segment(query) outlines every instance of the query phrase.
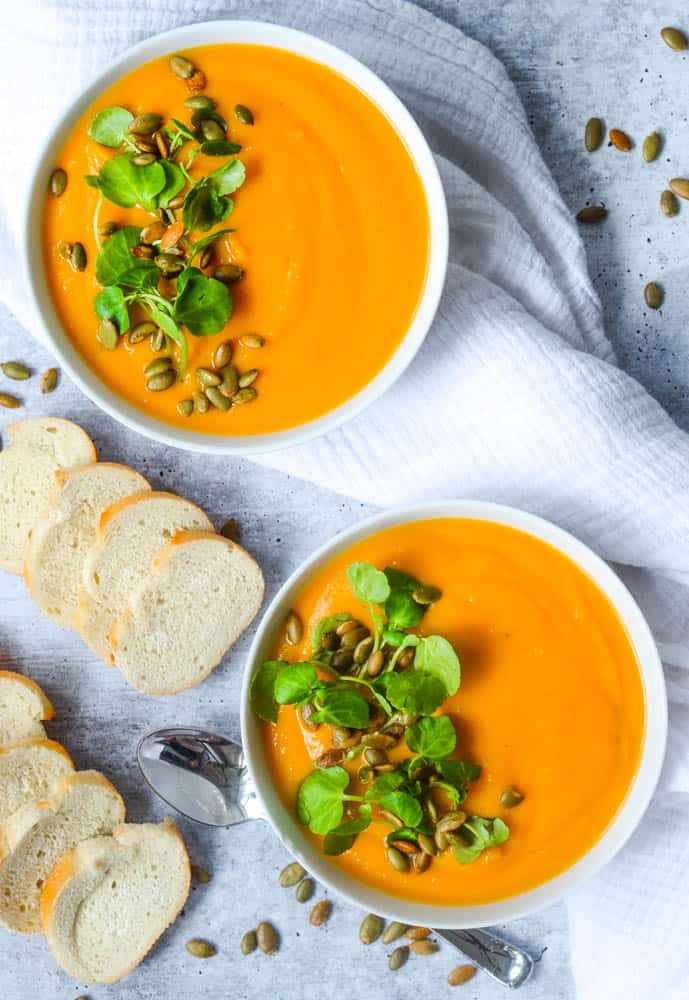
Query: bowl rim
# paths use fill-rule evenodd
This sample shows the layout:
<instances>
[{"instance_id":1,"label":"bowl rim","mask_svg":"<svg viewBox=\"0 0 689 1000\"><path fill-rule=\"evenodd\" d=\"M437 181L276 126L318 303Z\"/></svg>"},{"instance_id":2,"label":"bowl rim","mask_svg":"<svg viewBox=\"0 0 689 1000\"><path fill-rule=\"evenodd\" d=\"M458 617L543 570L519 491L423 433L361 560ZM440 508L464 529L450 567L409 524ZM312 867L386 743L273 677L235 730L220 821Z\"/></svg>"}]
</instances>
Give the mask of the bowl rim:
<instances>
[{"instance_id":1,"label":"bowl rim","mask_svg":"<svg viewBox=\"0 0 689 1000\"><path fill-rule=\"evenodd\" d=\"M309 33L263 21L223 19L185 25L152 36L125 50L60 113L43 141L30 179L23 215L21 239L22 270L35 319L44 340L74 382L91 401L126 427L158 442L198 453L255 455L303 443L338 428L365 409L391 387L411 363L431 327L443 292L449 252L449 225L446 201L438 168L423 133L404 104L380 77L349 53ZM43 257L42 222L45 193L56 156L71 128L105 88L142 63L177 50L208 44L230 44L234 43L256 44L282 49L324 64L356 86L386 116L401 137L417 169L427 201L429 221L429 258L422 293L411 323L388 362L358 393L318 418L292 428L264 434L229 436L196 432L165 423L128 403L107 386L83 359L61 325L48 288Z\"/></svg>"},{"instance_id":2,"label":"bowl rim","mask_svg":"<svg viewBox=\"0 0 689 1000\"><path fill-rule=\"evenodd\" d=\"M604 560L569 532L534 514L505 505L475 500L439 500L390 509L363 519L320 546L286 579L264 614L247 656L240 700L242 741L248 766L266 815L282 843L313 875L352 904L405 923L460 929L487 926L521 918L562 900L608 863L627 841L643 817L657 785L664 759L667 736L667 703L663 668L650 628L630 591ZM465 906L441 906L401 900L355 880L332 864L308 841L274 789L264 757L261 736L262 723L254 716L249 703L249 686L256 664L261 663L303 582L336 555L358 540L401 523L446 517L484 520L516 528L552 545L585 572L611 601L629 636L636 653L644 691L646 717L640 763L624 801L600 838L580 859L563 872L529 891L489 903Z\"/></svg>"}]
</instances>

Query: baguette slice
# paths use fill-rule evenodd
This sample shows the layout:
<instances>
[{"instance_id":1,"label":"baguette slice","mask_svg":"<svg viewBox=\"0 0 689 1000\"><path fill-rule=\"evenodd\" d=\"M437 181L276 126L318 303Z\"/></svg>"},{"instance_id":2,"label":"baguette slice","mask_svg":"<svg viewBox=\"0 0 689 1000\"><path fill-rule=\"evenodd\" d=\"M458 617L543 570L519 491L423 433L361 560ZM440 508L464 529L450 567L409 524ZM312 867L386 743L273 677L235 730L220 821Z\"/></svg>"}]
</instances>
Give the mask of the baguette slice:
<instances>
[{"instance_id":1,"label":"baguette slice","mask_svg":"<svg viewBox=\"0 0 689 1000\"><path fill-rule=\"evenodd\" d=\"M35 522L45 509L56 488L55 471L96 461L97 457L93 442L82 429L70 421L59 418L40 417L29 419L9 425L10 445L0 453L0 566L16 574L22 574L27 542Z\"/></svg>"},{"instance_id":2,"label":"baguette slice","mask_svg":"<svg viewBox=\"0 0 689 1000\"><path fill-rule=\"evenodd\" d=\"M124 804L117 790L102 774L94 771L83 771L70 774L58 779L49 798L23 806L0 826L0 925L19 932L28 934L41 932L39 905L41 889L59 859L84 839L108 833L124 820Z\"/></svg>"},{"instance_id":3,"label":"baguette slice","mask_svg":"<svg viewBox=\"0 0 689 1000\"><path fill-rule=\"evenodd\" d=\"M0 670L0 745L21 739L45 738L46 734L41 720L51 720L54 716L54 708L38 684L29 678L11 671Z\"/></svg>"},{"instance_id":4,"label":"baguette slice","mask_svg":"<svg viewBox=\"0 0 689 1000\"><path fill-rule=\"evenodd\" d=\"M184 842L175 824L168 818L160 824L124 824L115 828L110 836L97 837L84 841L60 860L47 881L40 898L41 920L52 953L59 965L73 978L85 983L113 983L123 978L139 964L157 940L178 915L188 896L190 881L190 866Z\"/></svg>"},{"instance_id":5,"label":"baguette slice","mask_svg":"<svg viewBox=\"0 0 689 1000\"><path fill-rule=\"evenodd\" d=\"M68 753L59 743L46 739L31 739L17 741L0 748L0 824L24 805L46 798L50 794L55 781L59 778L74 771L74 766Z\"/></svg>"},{"instance_id":6,"label":"baguette slice","mask_svg":"<svg viewBox=\"0 0 689 1000\"><path fill-rule=\"evenodd\" d=\"M263 576L256 562L243 548L222 536L202 531L178 532L153 560L151 571L135 591L130 605L109 632L116 664L133 687L145 694L172 694L198 684L220 663L224 654L253 620L261 605L264 589Z\"/></svg>"},{"instance_id":7,"label":"baguette slice","mask_svg":"<svg viewBox=\"0 0 689 1000\"><path fill-rule=\"evenodd\" d=\"M212 531L212 525L203 511L188 500L167 492L143 492L114 503L103 513L95 542L85 558L75 623L80 633L91 649L107 663L112 664L113 660L107 631L127 607L132 592L149 573L152 558L178 530L198 528Z\"/></svg>"},{"instance_id":8,"label":"baguette slice","mask_svg":"<svg viewBox=\"0 0 689 1000\"><path fill-rule=\"evenodd\" d=\"M48 508L35 524L27 547L24 575L29 592L40 609L60 625L72 627L77 604L77 595L82 577L84 558L95 539L101 513L113 503L127 496L149 490L149 484L143 476L126 466L114 463L92 463L70 470L58 470L55 475L59 486Z\"/></svg>"}]
</instances>

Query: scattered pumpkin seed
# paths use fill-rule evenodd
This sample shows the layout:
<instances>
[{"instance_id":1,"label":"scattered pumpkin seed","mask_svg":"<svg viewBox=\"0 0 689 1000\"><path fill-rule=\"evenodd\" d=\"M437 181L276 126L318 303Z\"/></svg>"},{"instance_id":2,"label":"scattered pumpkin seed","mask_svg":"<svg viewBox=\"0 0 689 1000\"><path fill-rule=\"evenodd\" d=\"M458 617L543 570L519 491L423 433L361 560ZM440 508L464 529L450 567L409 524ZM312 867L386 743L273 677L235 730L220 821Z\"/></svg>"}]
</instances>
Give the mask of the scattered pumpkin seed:
<instances>
[{"instance_id":1,"label":"scattered pumpkin seed","mask_svg":"<svg viewBox=\"0 0 689 1000\"><path fill-rule=\"evenodd\" d=\"M678 29L673 27L663 27L660 32L661 37L670 48L676 51L683 51L687 49L689 43L684 33Z\"/></svg>"},{"instance_id":2,"label":"scattered pumpkin seed","mask_svg":"<svg viewBox=\"0 0 689 1000\"><path fill-rule=\"evenodd\" d=\"M244 335L239 338L239 343L245 347L255 349L261 348L265 345L265 340L261 335L254 333L250 333Z\"/></svg>"},{"instance_id":3,"label":"scattered pumpkin seed","mask_svg":"<svg viewBox=\"0 0 689 1000\"><path fill-rule=\"evenodd\" d=\"M169 155L169 143L164 133L160 130L155 132L155 143L159 154L162 159L167 159Z\"/></svg>"},{"instance_id":4,"label":"scattered pumpkin seed","mask_svg":"<svg viewBox=\"0 0 689 1000\"><path fill-rule=\"evenodd\" d=\"M423 956L430 955L438 951L438 945L436 942L429 940L424 939L413 941L410 947L412 952L418 955Z\"/></svg>"},{"instance_id":5,"label":"scattered pumpkin seed","mask_svg":"<svg viewBox=\"0 0 689 1000\"><path fill-rule=\"evenodd\" d=\"M179 209L183 206L185 198L185 194L177 195L168 202L167 208L173 210Z\"/></svg>"},{"instance_id":6,"label":"scattered pumpkin seed","mask_svg":"<svg viewBox=\"0 0 689 1000\"><path fill-rule=\"evenodd\" d=\"M162 116L154 111L137 115L130 124L128 130L131 134L139 136L146 136L150 135L159 129L162 124Z\"/></svg>"},{"instance_id":7,"label":"scattered pumpkin seed","mask_svg":"<svg viewBox=\"0 0 689 1000\"><path fill-rule=\"evenodd\" d=\"M186 107L192 110L212 110L215 108L216 104L215 100L205 95L199 95L193 95L185 99L184 103Z\"/></svg>"},{"instance_id":8,"label":"scattered pumpkin seed","mask_svg":"<svg viewBox=\"0 0 689 1000\"><path fill-rule=\"evenodd\" d=\"M191 866L191 874L193 879L200 884L207 884L210 880L210 875L205 869L197 865L193 864Z\"/></svg>"},{"instance_id":9,"label":"scattered pumpkin seed","mask_svg":"<svg viewBox=\"0 0 689 1000\"><path fill-rule=\"evenodd\" d=\"M631 141L628 135L623 131L619 129L611 129L609 135L611 144L619 151L626 152L630 151L632 147Z\"/></svg>"},{"instance_id":10,"label":"scattered pumpkin seed","mask_svg":"<svg viewBox=\"0 0 689 1000\"><path fill-rule=\"evenodd\" d=\"M353 652L350 650L338 650L334 655L331 661L333 668L339 671L348 669L353 664Z\"/></svg>"},{"instance_id":11,"label":"scattered pumpkin seed","mask_svg":"<svg viewBox=\"0 0 689 1000\"><path fill-rule=\"evenodd\" d=\"M416 873L423 873L429 868L434 856L424 851L420 851L412 855L412 865Z\"/></svg>"},{"instance_id":12,"label":"scattered pumpkin seed","mask_svg":"<svg viewBox=\"0 0 689 1000\"><path fill-rule=\"evenodd\" d=\"M58 372L56 368L48 368L43 374L41 378L41 394L48 394L54 391L57 384Z\"/></svg>"},{"instance_id":13,"label":"scattered pumpkin seed","mask_svg":"<svg viewBox=\"0 0 689 1000\"><path fill-rule=\"evenodd\" d=\"M216 267L213 272L213 277L225 284L230 284L235 282L242 278L244 274L244 270L236 264L224 264Z\"/></svg>"},{"instance_id":14,"label":"scattered pumpkin seed","mask_svg":"<svg viewBox=\"0 0 689 1000\"><path fill-rule=\"evenodd\" d=\"M300 863L295 861L283 868L279 875L279 883L281 887L291 887L297 884L303 878L306 873L304 868Z\"/></svg>"},{"instance_id":15,"label":"scattered pumpkin seed","mask_svg":"<svg viewBox=\"0 0 689 1000\"><path fill-rule=\"evenodd\" d=\"M192 399L183 399L178 402L176 407L179 414L185 417L190 417L194 410L194 403Z\"/></svg>"},{"instance_id":16,"label":"scattered pumpkin seed","mask_svg":"<svg viewBox=\"0 0 689 1000\"><path fill-rule=\"evenodd\" d=\"M229 518L222 525L219 533L224 537L232 541L239 541L241 530L240 524L238 520L234 518Z\"/></svg>"},{"instance_id":17,"label":"scattered pumpkin seed","mask_svg":"<svg viewBox=\"0 0 689 1000\"><path fill-rule=\"evenodd\" d=\"M370 767L376 767L388 763L388 756L385 750L372 747L367 747L363 752L363 759Z\"/></svg>"},{"instance_id":18,"label":"scattered pumpkin seed","mask_svg":"<svg viewBox=\"0 0 689 1000\"><path fill-rule=\"evenodd\" d=\"M0 368L5 376L13 380L27 380L30 376L30 370L24 365L15 361L8 361L0 364Z\"/></svg>"},{"instance_id":19,"label":"scattered pumpkin seed","mask_svg":"<svg viewBox=\"0 0 689 1000\"><path fill-rule=\"evenodd\" d=\"M147 166L157 161L157 155L152 152L141 152L131 158L130 162L133 166L140 167Z\"/></svg>"},{"instance_id":20,"label":"scattered pumpkin seed","mask_svg":"<svg viewBox=\"0 0 689 1000\"><path fill-rule=\"evenodd\" d=\"M131 328L127 336L127 340L130 345L135 345L141 342L152 334L156 329L155 324L148 321L144 321Z\"/></svg>"},{"instance_id":21,"label":"scattered pumpkin seed","mask_svg":"<svg viewBox=\"0 0 689 1000\"><path fill-rule=\"evenodd\" d=\"M57 197L61 196L64 192L66 188L68 179L66 171L61 168L55 168L51 174L49 182L49 189L52 194Z\"/></svg>"},{"instance_id":22,"label":"scattered pumpkin seed","mask_svg":"<svg viewBox=\"0 0 689 1000\"><path fill-rule=\"evenodd\" d=\"M142 152L151 152L157 155L157 147L155 141L149 137L137 137L135 140L135 145L138 150Z\"/></svg>"},{"instance_id":23,"label":"scattered pumpkin seed","mask_svg":"<svg viewBox=\"0 0 689 1000\"><path fill-rule=\"evenodd\" d=\"M152 376L168 370L172 364L171 358L166 356L153 359L144 367L144 374L147 376Z\"/></svg>"},{"instance_id":24,"label":"scattered pumpkin seed","mask_svg":"<svg viewBox=\"0 0 689 1000\"><path fill-rule=\"evenodd\" d=\"M408 872L409 864L407 856L400 851L397 847L392 846L388 846L386 850L386 856L389 863L396 871L405 873Z\"/></svg>"},{"instance_id":25,"label":"scattered pumpkin seed","mask_svg":"<svg viewBox=\"0 0 689 1000\"><path fill-rule=\"evenodd\" d=\"M382 650L378 650L370 659L367 665L367 673L371 676L377 676L383 668L385 660Z\"/></svg>"},{"instance_id":26,"label":"scattered pumpkin seed","mask_svg":"<svg viewBox=\"0 0 689 1000\"><path fill-rule=\"evenodd\" d=\"M17 408L21 406L19 400L15 397L7 393L0 392L0 407L12 409Z\"/></svg>"},{"instance_id":27,"label":"scattered pumpkin seed","mask_svg":"<svg viewBox=\"0 0 689 1000\"><path fill-rule=\"evenodd\" d=\"M584 135L584 140L587 151L592 152L599 148L603 139L603 126L600 117L591 117L586 123Z\"/></svg>"},{"instance_id":28,"label":"scattered pumpkin seed","mask_svg":"<svg viewBox=\"0 0 689 1000\"><path fill-rule=\"evenodd\" d=\"M434 604L442 597L442 593L437 587L426 585L415 589L412 593L412 597L415 602L421 605L428 606Z\"/></svg>"},{"instance_id":29,"label":"scattered pumpkin seed","mask_svg":"<svg viewBox=\"0 0 689 1000\"><path fill-rule=\"evenodd\" d=\"M369 636L369 631L366 627L362 626L361 627L348 631L341 639L341 648L354 650L361 640Z\"/></svg>"},{"instance_id":30,"label":"scattered pumpkin seed","mask_svg":"<svg viewBox=\"0 0 689 1000\"><path fill-rule=\"evenodd\" d=\"M169 252L165 252L157 255L155 258L155 263L163 275L170 277L177 275L184 269L184 262L180 256Z\"/></svg>"},{"instance_id":31,"label":"scattered pumpkin seed","mask_svg":"<svg viewBox=\"0 0 689 1000\"><path fill-rule=\"evenodd\" d=\"M330 913L331 905L328 899L322 899L312 909L309 916L309 922L315 926L320 926L328 920Z\"/></svg>"},{"instance_id":32,"label":"scattered pumpkin seed","mask_svg":"<svg viewBox=\"0 0 689 1000\"><path fill-rule=\"evenodd\" d=\"M140 244L133 247L131 251L132 255L138 259L145 259L152 260L156 252L152 246Z\"/></svg>"},{"instance_id":33,"label":"scattered pumpkin seed","mask_svg":"<svg viewBox=\"0 0 689 1000\"><path fill-rule=\"evenodd\" d=\"M373 644L373 637L369 635L361 639L354 649L353 657L355 665L363 665L368 658L371 652Z\"/></svg>"},{"instance_id":34,"label":"scattered pumpkin seed","mask_svg":"<svg viewBox=\"0 0 689 1000\"><path fill-rule=\"evenodd\" d=\"M208 410L210 405L207 397L202 392L194 391L192 395L195 411L201 414L206 413Z\"/></svg>"},{"instance_id":35,"label":"scattered pumpkin seed","mask_svg":"<svg viewBox=\"0 0 689 1000\"><path fill-rule=\"evenodd\" d=\"M644 298L647 305L654 310L659 308L661 306L663 299L663 294L661 288L654 282L649 282L644 289Z\"/></svg>"},{"instance_id":36,"label":"scattered pumpkin seed","mask_svg":"<svg viewBox=\"0 0 689 1000\"><path fill-rule=\"evenodd\" d=\"M244 955L248 955L254 952L258 945L256 930L252 929L243 934L240 944L240 949Z\"/></svg>"},{"instance_id":37,"label":"scattered pumpkin seed","mask_svg":"<svg viewBox=\"0 0 689 1000\"><path fill-rule=\"evenodd\" d=\"M169 64L172 71L179 79L188 79L193 74L195 67L189 60L178 54L176 54L170 57Z\"/></svg>"},{"instance_id":38,"label":"scattered pumpkin seed","mask_svg":"<svg viewBox=\"0 0 689 1000\"><path fill-rule=\"evenodd\" d=\"M199 257L199 267L203 270L209 266L214 256L214 248L212 244L203 249Z\"/></svg>"},{"instance_id":39,"label":"scattered pumpkin seed","mask_svg":"<svg viewBox=\"0 0 689 1000\"><path fill-rule=\"evenodd\" d=\"M357 775L358 780L363 784L368 784L373 780L374 774L373 770L370 766L366 765L362 765L358 770Z\"/></svg>"},{"instance_id":40,"label":"scattered pumpkin seed","mask_svg":"<svg viewBox=\"0 0 689 1000\"><path fill-rule=\"evenodd\" d=\"M165 342L165 335L163 329L157 328L150 334L150 348L155 354L163 349Z\"/></svg>"},{"instance_id":41,"label":"scattered pumpkin seed","mask_svg":"<svg viewBox=\"0 0 689 1000\"><path fill-rule=\"evenodd\" d=\"M258 946L263 953L268 954L274 954L278 949L278 940L277 935L274 929L269 923L264 921L259 924L256 930L256 934Z\"/></svg>"},{"instance_id":42,"label":"scattered pumpkin seed","mask_svg":"<svg viewBox=\"0 0 689 1000\"><path fill-rule=\"evenodd\" d=\"M362 623L356 619L350 618L337 626L335 633L341 638L351 631L362 627Z\"/></svg>"},{"instance_id":43,"label":"scattered pumpkin seed","mask_svg":"<svg viewBox=\"0 0 689 1000\"><path fill-rule=\"evenodd\" d=\"M298 884L296 891L296 898L299 903L304 903L310 900L315 890L315 885L312 879L306 878Z\"/></svg>"},{"instance_id":44,"label":"scattered pumpkin seed","mask_svg":"<svg viewBox=\"0 0 689 1000\"><path fill-rule=\"evenodd\" d=\"M72 248L71 244L63 240L57 241L56 247L58 254L62 259L68 262L71 262L71 258Z\"/></svg>"},{"instance_id":45,"label":"scattered pumpkin seed","mask_svg":"<svg viewBox=\"0 0 689 1000\"><path fill-rule=\"evenodd\" d=\"M140 235L140 242L150 245L160 240L167 229L161 220L157 220L142 229Z\"/></svg>"},{"instance_id":46,"label":"scattered pumpkin seed","mask_svg":"<svg viewBox=\"0 0 689 1000\"><path fill-rule=\"evenodd\" d=\"M679 211L679 204L676 197L672 191L666 189L661 193L660 204L661 212L667 217L673 217L677 215Z\"/></svg>"},{"instance_id":47,"label":"scattered pumpkin seed","mask_svg":"<svg viewBox=\"0 0 689 1000\"><path fill-rule=\"evenodd\" d=\"M406 929L404 935L406 938L412 941L427 939L431 933L429 928L421 926L411 926Z\"/></svg>"},{"instance_id":48,"label":"scattered pumpkin seed","mask_svg":"<svg viewBox=\"0 0 689 1000\"><path fill-rule=\"evenodd\" d=\"M103 319L100 323L97 332L97 338L103 347L108 350L115 350L118 343L118 331L114 322L109 319Z\"/></svg>"},{"instance_id":49,"label":"scattered pumpkin seed","mask_svg":"<svg viewBox=\"0 0 689 1000\"><path fill-rule=\"evenodd\" d=\"M225 364L220 370L220 375L222 376L221 391L230 398L235 395L239 387L239 378L237 370L232 364Z\"/></svg>"},{"instance_id":50,"label":"scattered pumpkin seed","mask_svg":"<svg viewBox=\"0 0 689 1000\"><path fill-rule=\"evenodd\" d=\"M218 122L212 119L204 119L201 123L201 131L204 139L210 142L223 141L225 137L225 131Z\"/></svg>"},{"instance_id":51,"label":"scattered pumpkin seed","mask_svg":"<svg viewBox=\"0 0 689 1000\"><path fill-rule=\"evenodd\" d=\"M303 626L300 616L292 609L285 620L285 632L287 640L290 644L295 645L301 641L303 634Z\"/></svg>"},{"instance_id":52,"label":"scattered pumpkin seed","mask_svg":"<svg viewBox=\"0 0 689 1000\"><path fill-rule=\"evenodd\" d=\"M176 247L184 232L184 224L181 219L166 228L160 240L160 245L162 250L172 250Z\"/></svg>"},{"instance_id":53,"label":"scattered pumpkin seed","mask_svg":"<svg viewBox=\"0 0 689 1000\"><path fill-rule=\"evenodd\" d=\"M241 104L237 104L234 109L234 112L237 119L244 124L250 125L254 125L254 117L252 111L247 107Z\"/></svg>"},{"instance_id":54,"label":"scattered pumpkin seed","mask_svg":"<svg viewBox=\"0 0 689 1000\"><path fill-rule=\"evenodd\" d=\"M70 261L74 270L78 272L82 272L85 270L87 263L87 256L84 246L79 242L75 242L72 247Z\"/></svg>"},{"instance_id":55,"label":"scattered pumpkin seed","mask_svg":"<svg viewBox=\"0 0 689 1000\"><path fill-rule=\"evenodd\" d=\"M231 400L224 395L217 386L210 385L204 390L206 396L209 401L215 408L225 412L229 410L231 406Z\"/></svg>"},{"instance_id":56,"label":"scattered pumpkin seed","mask_svg":"<svg viewBox=\"0 0 689 1000\"><path fill-rule=\"evenodd\" d=\"M432 855L436 855L436 846L433 839L429 834L421 833L416 837L419 845L425 853Z\"/></svg>"},{"instance_id":57,"label":"scattered pumpkin seed","mask_svg":"<svg viewBox=\"0 0 689 1000\"><path fill-rule=\"evenodd\" d=\"M408 928L408 925L396 921L394 921L389 923L383 932L382 937L382 943L388 945L404 935Z\"/></svg>"},{"instance_id":58,"label":"scattered pumpkin seed","mask_svg":"<svg viewBox=\"0 0 689 1000\"><path fill-rule=\"evenodd\" d=\"M454 831L460 828L466 820L466 814L460 810L450 810L444 814L438 821L436 825L436 833L446 834Z\"/></svg>"},{"instance_id":59,"label":"scattered pumpkin seed","mask_svg":"<svg viewBox=\"0 0 689 1000\"><path fill-rule=\"evenodd\" d=\"M391 954L388 961L388 968L392 971L396 971L404 965L408 959L409 955L409 946L399 946Z\"/></svg>"},{"instance_id":60,"label":"scattered pumpkin seed","mask_svg":"<svg viewBox=\"0 0 689 1000\"><path fill-rule=\"evenodd\" d=\"M601 205L590 205L583 208L577 213L576 218L580 223L589 224L597 223L603 220L607 217L607 209Z\"/></svg>"},{"instance_id":61,"label":"scattered pumpkin seed","mask_svg":"<svg viewBox=\"0 0 689 1000\"><path fill-rule=\"evenodd\" d=\"M463 965L455 968L448 974L447 981L449 986L460 986L472 979L476 972L476 967L469 965Z\"/></svg>"},{"instance_id":62,"label":"scattered pumpkin seed","mask_svg":"<svg viewBox=\"0 0 689 1000\"><path fill-rule=\"evenodd\" d=\"M166 390L172 386L176 379L176 372L169 368L152 376L147 380L146 387L149 391L157 392Z\"/></svg>"},{"instance_id":63,"label":"scattered pumpkin seed","mask_svg":"<svg viewBox=\"0 0 689 1000\"><path fill-rule=\"evenodd\" d=\"M656 131L654 131L645 138L642 147L642 151L643 159L647 162L652 162L658 157L661 147L661 135Z\"/></svg>"},{"instance_id":64,"label":"scattered pumpkin seed","mask_svg":"<svg viewBox=\"0 0 689 1000\"><path fill-rule=\"evenodd\" d=\"M200 385L204 387L213 386L213 387L221 385L222 380L221 376L218 373L206 368L201 367L196 370L196 377Z\"/></svg>"},{"instance_id":65,"label":"scattered pumpkin seed","mask_svg":"<svg viewBox=\"0 0 689 1000\"><path fill-rule=\"evenodd\" d=\"M99 228L99 233L102 237L106 238L112 235L116 232L118 228L117 223L112 220L110 220L103 223Z\"/></svg>"},{"instance_id":66,"label":"scattered pumpkin seed","mask_svg":"<svg viewBox=\"0 0 689 1000\"><path fill-rule=\"evenodd\" d=\"M217 953L215 947L207 941L200 939L190 939L185 946L187 951L195 958L206 959L212 957Z\"/></svg>"},{"instance_id":67,"label":"scattered pumpkin seed","mask_svg":"<svg viewBox=\"0 0 689 1000\"><path fill-rule=\"evenodd\" d=\"M672 192L679 197L686 200L689 199L689 180L685 178L674 178L669 182L669 186Z\"/></svg>"},{"instance_id":68,"label":"scattered pumpkin seed","mask_svg":"<svg viewBox=\"0 0 689 1000\"><path fill-rule=\"evenodd\" d=\"M232 357L233 349L232 341L228 340L218 345L213 355L213 366L219 370L230 363Z\"/></svg>"},{"instance_id":69,"label":"scattered pumpkin seed","mask_svg":"<svg viewBox=\"0 0 689 1000\"><path fill-rule=\"evenodd\" d=\"M359 929L359 938L362 943L368 946L378 939L382 932L384 924L383 920L380 916L373 914L368 914L363 920Z\"/></svg>"},{"instance_id":70,"label":"scattered pumpkin seed","mask_svg":"<svg viewBox=\"0 0 689 1000\"><path fill-rule=\"evenodd\" d=\"M250 387L240 388L238 392L232 397L232 403L235 405L240 405L248 403L254 400L257 396L257 392L253 387L249 386Z\"/></svg>"}]
</instances>

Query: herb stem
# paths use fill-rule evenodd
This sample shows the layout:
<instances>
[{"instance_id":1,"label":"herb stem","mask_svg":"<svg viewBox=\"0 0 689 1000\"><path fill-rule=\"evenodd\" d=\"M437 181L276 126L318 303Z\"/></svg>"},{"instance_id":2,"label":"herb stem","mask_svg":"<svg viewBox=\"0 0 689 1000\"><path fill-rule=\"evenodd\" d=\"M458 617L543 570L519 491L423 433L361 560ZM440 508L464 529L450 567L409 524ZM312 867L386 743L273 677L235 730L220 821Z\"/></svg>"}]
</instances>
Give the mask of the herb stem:
<instances>
[{"instance_id":1,"label":"herb stem","mask_svg":"<svg viewBox=\"0 0 689 1000\"><path fill-rule=\"evenodd\" d=\"M100 213L103 202L103 196L102 192L99 192L99 196L94 210L93 221L93 225L94 237L97 245L100 251L102 244L100 232L100 221L99 223Z\"/></svg>"}]
</instances>

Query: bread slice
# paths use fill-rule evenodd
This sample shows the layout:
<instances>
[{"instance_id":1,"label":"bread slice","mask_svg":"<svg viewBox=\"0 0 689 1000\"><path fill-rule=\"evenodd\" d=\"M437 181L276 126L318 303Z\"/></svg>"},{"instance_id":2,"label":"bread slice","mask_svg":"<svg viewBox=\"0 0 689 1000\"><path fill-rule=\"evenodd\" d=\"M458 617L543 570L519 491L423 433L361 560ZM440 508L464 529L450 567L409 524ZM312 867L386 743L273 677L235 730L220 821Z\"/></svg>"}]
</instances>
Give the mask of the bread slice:
<instances>
[{"instance_id":1,"label":"bread slice","mask_svg":"<svg viewBox=\"0 0 689 1000\"><path fill-rule=\"evenodd\" d=\"M188 896L190 881L190 866L184 842L175 824L167 818L160 824L126 824L116 827L110 836L97 837L84 841L60 860L45 884L40 903L42 925L54 958L70 976L82 983L113 983L123 978L139 964L160 936L178 915Z\"/></svg>"},{"instance_id":2,"label":"bread slice","mask_svg":"<svg viewBox=\"0 0 689 1000\"><path fill-rule=\"evenodd\" d=\"M0 453L0 566L17 574L23 573L26 545L35 521L43 512L56 488L55 472L95 461L97 457L93 442L82 429L70 421L61 418L42 417L29 419L9 425L10 445Z\"/></svg>"},{"instance_id":3,"label":"bread slice","mask_svg":"<svg viewBox=\"0 0 689 1000\"><path fill-rule=\"evenodd\" d=\"M84 564L75 623L85 641L107 664L113 662L107 631L127 607L132 592L148 574L153 557L178 530L198 528L212 531L212 525L203 511L188 500L167 492L144 492L121 500L110 506L102 515L96 541L87 554Z\"/></svg>"},{"instance_id":4,"label":"bread slice","mask_svg":"<svg viewBox=\"0 0 689 1000\"><path fill-rule=\"evenodd\" d=\"M135 591L130 605L109 632L116 664L133 687L146 694L172 694L198 684L219 664L224 654L253 620L261 605L264 589L263 576L255 560L240 546L221 536L202 531L179 532L153 560L151 571Z\"/></svg>"},{"instance_id":5,"label":"bread slice","mask_svg":"<svg viewBox=\"0 0 689 1000\"><path fill-rule=\"evenodd\" d=\"M83 840L109 832L124 820L124 804L118 792L102 774L94 771L81 771L57 779L50 798L23 806L0 826L0 925L19 932L28 934L41 932L39 908L40 892L47 878L61 857Z\"/></svg>"},{"instance_id":6,"label":"bread slice","mask_svg":"<svg viewBox=\"0 0 689 1000\"><path fill-rule=\"evenodd\" d=\"M45 738L46 734L41 720L51 720L54 716L54 708L38 684L29 678L11 671L0 670L0 746L18 739Z\"/></svg>"},{"instance_id":7,"label":"bread slice","mask_svg":"<svg viewBox=\"0 0 689 1000\"><path fill-rule=\"evenodd\" d=\"M0 748L0 824L24 805L46 798L50 794L55 781L59 778L74 771L74 766L68 753L60 743L46 739L31 739L17 741Z\"/></svg>"},{"instance_id":8,"label":"bread slice","mask_svg":"<svg viewBox=\"0 0 689 1000\"><path fill-rule=\"evenodd\" d=\"M55 473L59 487L47 509L35 524L27 547L24 574L29 592L40 609L60 625L73 626L78 590L81 583L84 559L95 538L101 513L119 499L150 489L144 476L124 465L103 462L93 463L69 470L59 470Z\"/></svg>"}]
</instances>

